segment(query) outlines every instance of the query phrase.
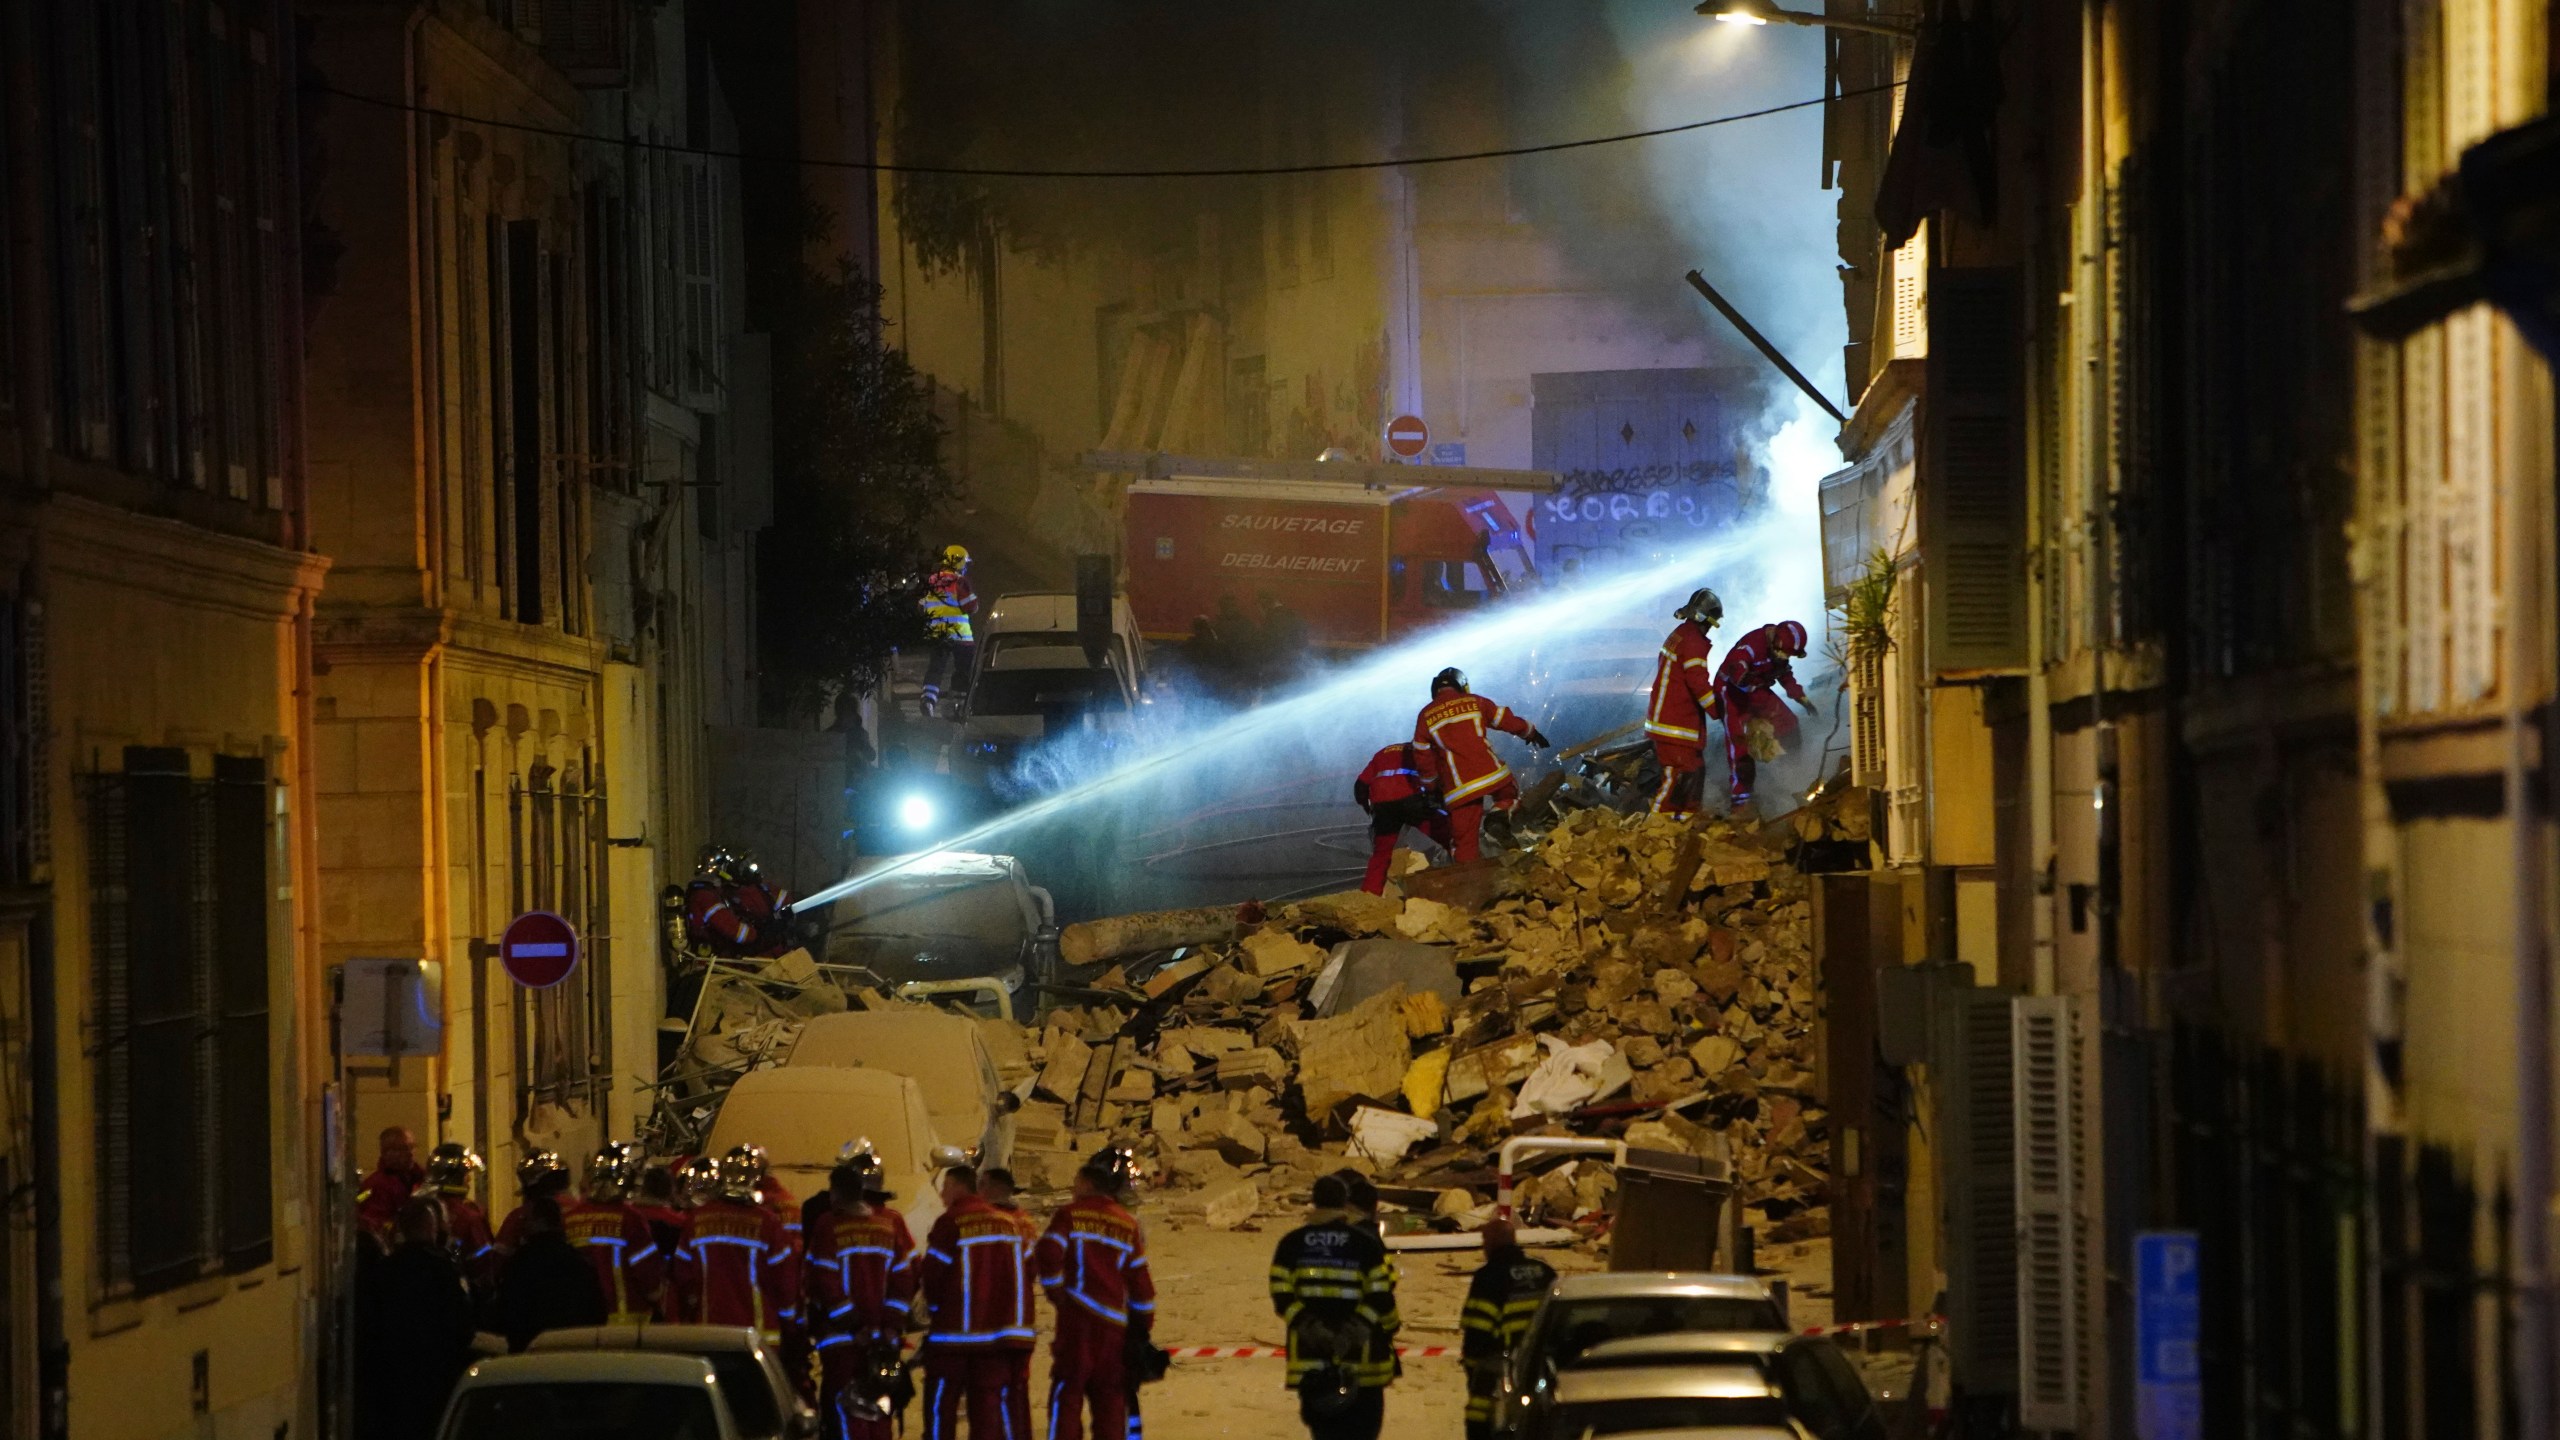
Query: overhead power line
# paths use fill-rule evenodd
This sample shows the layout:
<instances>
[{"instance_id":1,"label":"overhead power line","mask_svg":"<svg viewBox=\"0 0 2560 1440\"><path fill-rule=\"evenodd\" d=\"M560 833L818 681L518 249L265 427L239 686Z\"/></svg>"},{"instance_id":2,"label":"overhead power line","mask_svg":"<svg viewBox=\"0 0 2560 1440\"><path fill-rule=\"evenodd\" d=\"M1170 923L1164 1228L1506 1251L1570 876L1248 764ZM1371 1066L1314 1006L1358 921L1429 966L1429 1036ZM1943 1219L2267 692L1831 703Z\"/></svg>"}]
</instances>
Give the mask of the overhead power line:
<instances>
[{"instance_id":1,"label":"overhead power line","mask_svg":"<svg viewBox=\"0 0 2560 1440\"><path fill-rule=\"evenodd\" d=\"M1669 126L1540 144L1408 157L1266 166L1177 168L1029 168L940 165L856 159L820 159L678 144L629 136L598 135L579 130L479 116L354 92L315 82L304 86L306 91L379 108L477 126L556 139L685 156L898 174L995 179L1073 179L1096 180L1245 178L1369 171L1538 155L1626 143L1696 131L1818 106L1834 99L1849 99L1891 91L1903 83L1899 81Z\"/></svg>"}]
</instances>

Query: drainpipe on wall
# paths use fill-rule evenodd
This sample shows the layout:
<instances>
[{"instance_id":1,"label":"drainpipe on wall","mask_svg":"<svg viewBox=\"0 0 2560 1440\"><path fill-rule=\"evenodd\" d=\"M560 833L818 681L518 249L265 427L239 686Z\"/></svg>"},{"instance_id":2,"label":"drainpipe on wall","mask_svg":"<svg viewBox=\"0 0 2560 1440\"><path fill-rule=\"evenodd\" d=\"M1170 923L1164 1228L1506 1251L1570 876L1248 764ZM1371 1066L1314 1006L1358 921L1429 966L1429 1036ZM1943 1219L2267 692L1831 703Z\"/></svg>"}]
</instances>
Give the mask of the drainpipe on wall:
<instances>
[{"instance_id":1,"label":"drainpipe on wall","mask_svg":"<svg viewBox=\"0 0 2560 1440\"><path fill-rule=\"evenodd\" d=\"M2542 833L2545 814L2532 782L2528 726L2539 724L2529 713L2528 681L2540 679L2541 649L2550 639L2540 566L2540 526L2547 523L2523 474L2509 474L2503 495L2507 582L2502 715L2506 742L2503 800L2511 837L2518 1133L2515 1155L2513 1226L2517 1403L2516 1434L2522 1440L2552 1440L2554 1433L2553 1363L2555 1334L2549 1243L2552 1195L2552 989L2546 929ZM2554 758L2544 753L2538 761L2548 768Z\"/></svg>"}]
</instances>

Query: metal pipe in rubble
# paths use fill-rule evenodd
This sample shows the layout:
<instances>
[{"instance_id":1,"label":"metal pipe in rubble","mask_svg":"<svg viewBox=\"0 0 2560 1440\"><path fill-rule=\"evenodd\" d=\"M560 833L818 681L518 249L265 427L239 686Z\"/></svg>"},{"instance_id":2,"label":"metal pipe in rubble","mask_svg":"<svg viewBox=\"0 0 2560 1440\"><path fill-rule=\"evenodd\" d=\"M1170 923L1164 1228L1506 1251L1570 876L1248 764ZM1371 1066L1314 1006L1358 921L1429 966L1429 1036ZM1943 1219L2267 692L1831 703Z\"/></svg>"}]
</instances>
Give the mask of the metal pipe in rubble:
<instances>
[{"instance_id":1,"label":"metal pipe in rubble","mask_svg":"<svg viewBox=\"0 0 2560 1440\"><path fill-rule=\"evenodd\" d=\"M992 998L1002 1019L1010 1023L1014 1018L1010 994L1000 982L986 978L907 982L899 984L893 992L897 999L908 1000L953 994L983 995Z\"/></svg>"},{"instance_id":2,"label":"metal pipe in rubble","mask_svg":"<svg viewBox=\"0 0 2560 1440\"><path fill-rule=\"evenodd\" d=\"M1625 1147L1622 1141L1585 1137L1517 1136L1505 1142L1500 1149L1497 1173L1496 1217L1506 1220L1514 1219L1513 1202L1514 1176L1518 1160L1525 1156L1564 1153L1609 1155L1614 1163L1623 1163Z\"/></svg>"}]
</instances>

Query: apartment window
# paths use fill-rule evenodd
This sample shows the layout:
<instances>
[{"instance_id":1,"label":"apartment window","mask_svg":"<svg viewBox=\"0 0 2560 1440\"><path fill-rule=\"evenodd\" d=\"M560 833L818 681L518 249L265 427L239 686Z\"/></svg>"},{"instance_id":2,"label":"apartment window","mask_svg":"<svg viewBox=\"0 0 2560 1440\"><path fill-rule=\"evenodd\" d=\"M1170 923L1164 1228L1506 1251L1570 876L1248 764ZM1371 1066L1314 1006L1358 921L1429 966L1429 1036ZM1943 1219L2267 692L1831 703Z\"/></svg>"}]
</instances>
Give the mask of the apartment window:
<instances>
[{"instance_id":1,"label":"apartment window","mask_svg":"<svg viewBox=\"0 0 2560 1440\"><path fill-rule=\"evenodd\" d=\"M509 463L512 479L515 619L531 626L546 622L545 569L544 396L542 269L537 222L512 220L505 228L508 328Z\"/></svg>"},{"instance_id":2,"label":"apartment window","mask_svg":"<svg viewBox=\"0 0 2560 1440\"><path fill-rule=\"evenodd\" d=\"M99 1261L105 1294L146 1294L267 1262L272 1250L268 1009L272 797L262 758L217 757L210 780L195 778L184 750L132 746L121 773L91 776L86 784L93 981L91 1051L95 1055Z\"/></svg>"}]
</instances>

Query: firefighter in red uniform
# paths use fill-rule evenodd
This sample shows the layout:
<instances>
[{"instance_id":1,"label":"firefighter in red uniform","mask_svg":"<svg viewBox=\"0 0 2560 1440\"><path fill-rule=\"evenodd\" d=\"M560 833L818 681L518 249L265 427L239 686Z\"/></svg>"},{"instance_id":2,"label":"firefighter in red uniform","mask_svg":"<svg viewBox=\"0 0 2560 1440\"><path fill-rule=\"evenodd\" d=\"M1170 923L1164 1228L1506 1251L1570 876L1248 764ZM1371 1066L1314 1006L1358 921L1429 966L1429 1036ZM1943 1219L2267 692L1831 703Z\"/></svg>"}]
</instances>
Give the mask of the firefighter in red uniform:
<instances>
[{"instance_id":1,"label":"firefighter in red uniform","mask_svg":"<svg viewBox=\"0 0 2560 1440\"><path fill-rule=\"evenodd\" d=\"M761 1147L743 1147L753 1149L760 1169L755 1200L782 1224L790 1254L792 1312L783 1326L782 1356L786 1370L805 1398L814 1402L815 1394L808 1379L812 1341L803 1300L805 1289L802 1207L786 1186L772 1174Z\"/></svg>"},{"instance_id":2,"label":"firefighter in red uniform","mask_svg":"<svg viewBox=\"0 0 2560 1440\"><path fill-rule=\"evenodd\" d=\"M925 1440L955 1440L965 1398L971 1440L998 1440L1008 1429L1012 1367L1001 1342L1033 1336L1031 1297L1021 1291L1020 1236L1012 1222L978 1196L974 1170L955 1166L944 1173L942 1193L946 1209L929 1234L919 1267L922 1294L932 1322L924 1354L927 1395Z\"/></svg>"},{"instance_id":3,"label":"firefighter in red uniform","mask_svg":"<svg viewBox=\"0 0 2560 1440\"><path fill-rule=\"evenodd\" d=\"M414 1134L404 1126L390 1126L380 1132L377 1166L359 1184L355 1202L360 1220L370 1231L389 1242L393 1220L426 1177L414 1157Z\"/></svg>"},{"instance_id":4,"label":"firefighter in red uniform","mask_svg":"<svg viewBox=\"0 0 2560 1440\"><path fill-rule=\"evenodd\" d=\"M1121 1440L1133 1434L1129 1379L1124 1365L1132 1329L1142 1338L1151 1331L1155 1294L1139 1223L1114 1197L1130 1188L1133 1157L1115 1146L1084 1166L1074 1177L1072 1200L1056 1212L1039 1244L1040 1282L1049 1296L1055 1317L1047 1435L1053 1440L1084 1440L1083 1410L1091 1404L1093 1440Z\"/></svg>"},{"instance_id":5,"label":"firefighter in red uniform","mask_svg":"<svg viewBox=\"0 0 2560 1440\"><path fill-rule=\"evenodd\" d=\"M1655 814L1694 816L1702 800L1704 715L1713 697L1712 632L1724 616L1721 601L1712 590L1700 588L1674 614L1680 623L1670 632L1659 651L1645 727L1663 774L1651 808Z\"/></svg>"},{"instance_id":6,"label":"firefighter in red uniform","mask_svg":"<svg viewBox=\"0 0 2560 1440\"><path fill-rule=\"evenodd\" d=\"M463 1274L477 1287L485 1289L494 1269L493 1238L484 1209L469 1196L474 1177L484 1164L478 1155L457 1141L438 1144L425 1166L423 1189L443 1207L449 1246Z\"/></svg>"},{"instance_id":7,"label":"firefighter in red uniform","mask_svg":"<svg viewBox=\"0 0 2560 1440\"><path fill-rule=\"evenodd\" d=\"M1418 715L1413 745L1430 748L1448 815L1453 859L1462 863L1480 858L1479 833L1490 822L1498 840L1507 835L1509 810L1519 794L1510 770L1493 752L1488 742L1489 731L1498 730L1522 737L1533 747L1544 748L1549 742L1540 731L1502 705L1470 693L1465 675L1453 666L1433 677L1430 703Z\"/></svg>"},{"instance_id":8,"label":"firefighter in red uniform","mask_svg":"<svg viewBox=\"0 0 2560 1440\"><path fill-rule=\"evenodd\" d=\"M563 1235L590 1263L610 1322L637 1321L653 1316L664 1266L649 1220L632 1201L646 1157L638 1145L622 1141L601 1146L590 1160L581 1202L563 1211Z\"/></svg>"},{"instance_id":9,"label":"firefighter in red uniform","mask_svg":"<svg viewBox=\"0 0 2560 1440\"><path fill-rule=\"evenodd\" d=\"M774 1345L796 1312L797 1282L792 1248L782 1220L757 1202L766 1159L758 1146L741 1144L722 1157L716 1167L716 1194L689 1213L681 1240L669 1268L669 1281L675 1296L674 1313L678 1322L754 1328Z\"/></svg>"},{"instance_id":10,"label":"firefighter in red uniform","mask_svg":"<svg viewBox=\"0 0 2560 1440\"><path fill-rule=\"evenodd\" d=\"M1806 655L1807 631L1798 621L1781 621L1747 632L1736 640L1716 674L1715 713L1725 726L1727 756L1731 767L1731 809L1738 814L1750 804L1757 763L1749 735L1755 723L1766 727L1771 756L1790 745L1797 731L1795 718L1773 692L1782 690L1810 715L1816 711L1792 671L1791 660Z\"/></svg>"},{"instance_id":11,"label":"firefighter in red uniform","mask_svg":"<svg viewBox=\"0 0 2560 1440\"><path fill-rule=\"evenodd\" d=\"M1010 1169L990 1166L980 1172L980 1193L987 1203L1013 1225L1019 1241L1019 1272L1016 1281L1025 1297L1037 1293L1040 1285L1037 1251L1042 1235L1040 1224L1024 1211L1016 1198L1016 1183ZM1028 1333L1002 1343L1009 1370L1007 1385L1009 1434L1027 1436L1031 1433L1031 1372L1036 1340ZM1031 1308L1026 1300L1025 1315Z\"/></svg>"},{"instance_id":12,"label":"firefighter in red uniform","mask_svg":"<svg viewBox=\"0 0 2560 1440\"><path fill-rule=\"evenodd\" d=\"M1371 894L1382 894L1398 839L1406 828L1419 829L1445 850L1453 846L1449 820L1439 801L1435 753L1427 746L1404 742L1378 750L1354 782L1353 798L1370 818L1371 852L1361 888Z\"/></svg>"},{"instance_id":13,"label":"firefighter in red uniform","mask_svg":"<svg viewBox=\"0 0 2560 1440\"><path fill-rule=\"evenodd\" d=\"M878 1362L899 1359L916 1284L913 1238L903 1216L892 1207L881 1164L866 1140L851 1148L830 1174L829 1204L812 1216L806 1238L810 1330L816 1334L820 1370L820 1413L829 1425L828 1440L890 1440L897 1405L888 1393L866 1394L860 1376L903 1374Z\"/></svg>"},{"instance_id":14,"label":"firefighter in red uniform","mask_svg":"<svg viewBox=\"0 0 2560 1440\"><path fill-rule=\"evenodd\" d=\"M521 1200L508 1214L498 1229L490 1258L491 1275L519 1246L530 1202L537 1198L549 1197L557 1201L569 1188L570 1172L565 1162L555 1151L536 1149L525 1154L516 1168Z\"/></svg>"},{"instance_id":15,"label":"firefighter in red uniform","mask_svg":"<svg viewBox=\"0 0 2560 1440\"><path fill-rule=\"evenodd\" d=\"M788 895L769 884L751 859L721 846L706 852L684 894L684 927L688 943L696 950L724 958L779 955L790 947L789 926L783 922L788 910Z\"/></svg>"}]
</instances>

